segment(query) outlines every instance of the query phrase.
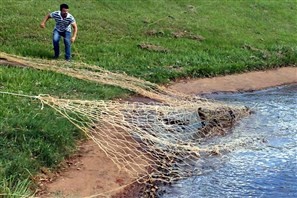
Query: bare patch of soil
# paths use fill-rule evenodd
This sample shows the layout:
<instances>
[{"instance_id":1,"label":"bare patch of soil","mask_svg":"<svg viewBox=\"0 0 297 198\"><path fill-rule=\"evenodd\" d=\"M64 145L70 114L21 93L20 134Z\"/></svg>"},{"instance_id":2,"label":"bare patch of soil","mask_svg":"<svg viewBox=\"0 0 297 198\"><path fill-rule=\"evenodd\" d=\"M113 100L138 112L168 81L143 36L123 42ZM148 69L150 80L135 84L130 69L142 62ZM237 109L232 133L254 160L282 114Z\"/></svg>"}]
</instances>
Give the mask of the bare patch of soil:
<instances>
[{"instance_id":1,"label":"bare patch of soil","mask_svg":"<svg viewBox=\"0 0 297 198\"><path fill-rule=\"evenodd\" d=\"M160 52L165 53L169 52L169 50L161 46L149 44L139 44L138 47L145 50L156 52Z\"/></svg>"},{"instance_id":2,"label":"bare patch of soil","mask_svg":"<svg viewBox=\"0 0 297 198\"><path fill-rule=\"evenodd\" d=\"M56 173L43 173L42 179L39 184L42 189L37 195L39 197L86 197L90 196L101 197L114 196L127 186L133 183L133 179L124 171L119 170L115 164L106 155L93 141L89 140L80 146L79 155L75 158L67 160L68 167L64 168Z\"/></svg>"},{"instance_id":3,"label":"bare patch of soil","mask_svg":"<svg viewBox=\"0 0 297 198\"><path fill-rule=\"evenodd\" d=\"M164 32L162 31L153 30L149 30L145 32L145 35L150 36L163 36L164 34Z\"/></svg>"},{"instance_id":4,"label":"bare patch of soil","mask_svg":"<svg viewBox=\"0 0 297 198\"><path fill-rule=\"evenodd\" d=\"M196 35L191 33L187 31L176 31L178 32L174 32L172 33L175 38L185 38L193 40L202 41L206 39L204 37L200 35Z\"/></svg>"},{"instance_id":5,"label":"bare patch of soil","mask_svg":"<svg viewBox=\"0 0 297 198\"><path fill-rule=\"evenodd\" d=\"M278 86L288 84L297 83L297 67L284 67L271 70L263 71L258 71L246 73L227 76L216 77L210 78L192 79L180 80L170 85L169 88L187 94L211 93L216 92L229 92L246 91L250 91L264 89L270 87Z\"/></svg>"}]
</instances>

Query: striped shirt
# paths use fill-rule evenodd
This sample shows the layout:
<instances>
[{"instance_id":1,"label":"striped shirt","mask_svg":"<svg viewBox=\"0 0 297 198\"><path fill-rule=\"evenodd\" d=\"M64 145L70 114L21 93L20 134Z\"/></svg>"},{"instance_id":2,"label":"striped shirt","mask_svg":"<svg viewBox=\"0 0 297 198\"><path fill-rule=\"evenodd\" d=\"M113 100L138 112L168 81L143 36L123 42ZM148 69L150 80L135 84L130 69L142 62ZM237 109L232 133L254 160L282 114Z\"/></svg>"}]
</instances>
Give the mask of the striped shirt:
<instances>
[{"instance_id":1,"label":"striped shirt","mask_svg":"<svg viewBox=\"0 0 297 198\"><path fill-rule=\"evenodd\" d=\"M50 17L54 19L56 23L55 28L56 30L60 32L64 32L66 31L71 32L71 24L75 23L75 19L74 18L71 14L67 13L67 17L63 19L61 15L61 11L56 11L51 13L50 12Z\"/></svg>"}]
</instances>

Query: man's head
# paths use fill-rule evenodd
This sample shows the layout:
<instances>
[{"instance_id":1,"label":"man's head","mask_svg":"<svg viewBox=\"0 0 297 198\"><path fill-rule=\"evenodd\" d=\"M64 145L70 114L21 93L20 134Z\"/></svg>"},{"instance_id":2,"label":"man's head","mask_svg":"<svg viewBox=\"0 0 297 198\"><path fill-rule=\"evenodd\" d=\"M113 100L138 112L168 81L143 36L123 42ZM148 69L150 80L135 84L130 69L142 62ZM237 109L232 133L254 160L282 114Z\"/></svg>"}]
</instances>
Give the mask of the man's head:
<instances>
[{"instance_id":1,"label":"man's head","mask_svg":"<svg viewBox=\"0 0 297 198\"><path fill-rule=\"evenodd\" d=\"M67 4L61 4L60 7L61 14L64 19L67 15L69 7Z\"/></svg>"}]
</instances>

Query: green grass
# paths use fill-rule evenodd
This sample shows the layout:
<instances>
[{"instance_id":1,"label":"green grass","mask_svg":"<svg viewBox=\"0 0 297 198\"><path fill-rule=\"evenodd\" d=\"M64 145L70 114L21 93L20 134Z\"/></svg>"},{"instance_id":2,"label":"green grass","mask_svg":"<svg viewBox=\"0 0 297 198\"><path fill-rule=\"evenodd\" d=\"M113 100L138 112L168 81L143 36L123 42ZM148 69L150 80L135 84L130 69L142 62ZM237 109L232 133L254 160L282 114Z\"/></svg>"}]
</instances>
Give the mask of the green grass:
<instances>
[{"instance_id":1,"label":"green grass","mask_svg":"<svg viewBox=\"0 0 297 198\"><path fill-rule=\"evenodd\" d=\"M165 0L146 1L94 0L79 1L69 0L70 11L76 18L79 30L77 40L73 46L74 61L81 61L100 66L111 71L125 72L130 75L158 83L166 83L177 78L190 77L204 77L239 73L254 70L260 70L297 64L297 14L297 0L284 1L252 0L247 1ZM39 171L41 167L49 167L53 168L66 157L75 151L75 142L85 137L81 132L50 108L41 109L41 105L38 101L30 99L4 95L0 95L0 182L6 182L6 189L15 189L22 182ZM58 9L59 4L64 2L50 0L38 1L2 0L1 4L0 23L0 51L26 56L50 59L53 54L51 42L51 37L54 21L48 21L46 29L40 29L39 25L45 14ZM129 92L116 87L96 84L75 79L51 72L39 71L29 69L5 67L0 66L0 91L6 91L34 95L45 93L64 98L89 99L101 99L106 100L127 95ZM149 44L163 47L167 52L150 51L139 48L139 44ZM200 41L193 39L196 35L205 38ZM182 35L176 39L177 34Z\"/></svg>"},{"instance_id":2,"label":"green grass","mask_svg":"<svg viewBox=\"0 0 297 198\"><path fill-rule=\"evenodd\" d=\"M17 180L17 182L13 182L16 180L12 178L5 179L7 178L2 178L2 180L0 180L0 197L9 197L14 198L25 197L29 197L33 194L32 193L29 188L30 184L30 182L28 179L22 180Z\"/></svg>"},{"instance_id":3,"label":"green grass","mask_svg":"<svg viewBox=\"0 0 297 198\"><path fill-rule=\"evenodd\" d=\"M98 65L110 70L124 71L129 74L159 83L164 83L176 78L189 76L196 77L230 74L249 70L262 69L294 64L296 63L297 21L296 12L296 1L189 1L177 1L170 1L86 1L82 3L78 1L69 1L70 12L76 17L79 29L77 41L74 45L75 59ZM2 20L1 24L2 28L1 35L4 45L1 45L0 50L28 56L48 58L52 57L51 34L54 22L49 21L45 30L38 27L43 16L49 11L57 10L58 2L54 4L50 1L9 1L3 4ZM168 49L168 53L151 52L137 48L137 44L147 43L161 46ZM188 38L188 35L199 35L205 37L204 41L198 41ZM173 33L186 31L186 36L179 38L174 38ZM155 35L147 35L146 33L153 30L160 33ZM173 66L181 69L172 69ZM19 25L10 26L15 23Z\"/></svg>"}]
</instances>

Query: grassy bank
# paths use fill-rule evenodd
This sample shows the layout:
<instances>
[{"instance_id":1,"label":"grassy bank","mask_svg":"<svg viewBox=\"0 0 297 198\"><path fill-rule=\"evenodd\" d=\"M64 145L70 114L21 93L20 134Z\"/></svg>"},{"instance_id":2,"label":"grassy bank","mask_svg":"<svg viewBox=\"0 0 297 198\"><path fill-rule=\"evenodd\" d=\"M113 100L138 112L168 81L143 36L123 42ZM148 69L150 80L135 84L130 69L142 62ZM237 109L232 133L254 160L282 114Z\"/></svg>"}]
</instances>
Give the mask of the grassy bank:
<instances>
[{"instance_id":1,"label":"grassy bank","mask_svg":"<svg viewBox=\"0 0 297 198\"><path fill-rule=\"evenodd\" d=\"M73 45L74 61L81 61L100 66L112 71L126 72L127 74L158 83L166 83L177 78L211 76L229 74L296 64L297 60L297 13L297 1L179 1L131 1L81 1L69 0L70 11L76 18L79 29L77 40ZM27 178L38 173L41 167L54 167L75 150L75 142L85 137L77 129L48 107L41 110L41 104L34 99L0 95L0 157L0 194L4 192L9 193L24 191L24 186L28 186ZM46 29L40 29L39 25L45 14L57 10L61 2L48 0L40 1L3 0L0 4L1 8L0 19L0 51L26 56L50 59L53 54L51 43L51 33L54 25L54 21L48 21ZM129 92L118 88L81 81L50 72L38 71L30 69L5 67L0 66L0 91L16 92L31 95L46 93L65 98L94 99L109 99L122 96Z\"/></svg>"},{"instance_id":2,"label":"grassy bank","mask_svg":"<svg viewBox=\"0 0 297 198\"><path fill-rule=\"evenodd\" d=\"M99 65L110 70L124 71L131 75L137 76L152 81L160 83L167 82L175 78L188 76L195 77L219 75L291 64L296 62L297 23L296 10L296 1L198 1L193 1L92 1L69 1L71 13L76 17L79 28L79 34L73 50L75 55L75 60L81 60L93 64ZM3 43L0 48L1 51L28 56L48 58L52 57L51 34L54 22L50 21L47 25L47 29L43 30L38 27L42 18L47 12L57 10L59 4L57 0L55 4L51 1L15 1L2 1L1 39ZM143 49L138 46L146 44L158 46L158 48L149 48Z\"/></svg>"}]
</instances>

